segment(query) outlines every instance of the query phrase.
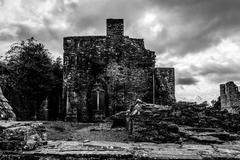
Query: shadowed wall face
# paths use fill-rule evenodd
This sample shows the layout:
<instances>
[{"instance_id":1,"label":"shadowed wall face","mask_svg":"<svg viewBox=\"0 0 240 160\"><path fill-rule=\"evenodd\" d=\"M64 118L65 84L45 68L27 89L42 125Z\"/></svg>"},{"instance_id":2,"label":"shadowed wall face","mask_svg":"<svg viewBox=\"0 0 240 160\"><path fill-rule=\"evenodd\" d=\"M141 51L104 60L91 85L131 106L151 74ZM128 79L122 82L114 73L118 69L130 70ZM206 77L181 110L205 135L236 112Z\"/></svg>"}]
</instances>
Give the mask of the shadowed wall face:
<instances>
[{"instance_id":1,"label":"shadowed wall face","mask_svg":"<svg viewBox=\"0 0 240 160\"><path fill-rule=\"evenodd\" d=\"M176 101L175 94L175 75L174 68L155 68L155 79L156 83L155 87L156 97L156 104L169 105L175 102Z\"/></svg>"}]
</instances>

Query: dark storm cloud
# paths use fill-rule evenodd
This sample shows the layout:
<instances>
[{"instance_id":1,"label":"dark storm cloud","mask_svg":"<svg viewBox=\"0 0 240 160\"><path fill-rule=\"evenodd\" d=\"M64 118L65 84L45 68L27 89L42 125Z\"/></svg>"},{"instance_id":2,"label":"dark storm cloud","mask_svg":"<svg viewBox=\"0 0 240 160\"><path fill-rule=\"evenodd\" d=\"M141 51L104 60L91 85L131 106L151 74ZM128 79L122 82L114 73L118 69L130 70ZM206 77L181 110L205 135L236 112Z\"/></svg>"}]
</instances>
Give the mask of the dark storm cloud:
<instances>
[{"instance_id":1,"label":"dark storm cloud","mask_svg":"<svg viewBox=\"0 0 240 160\"><path fill-rule=\"evenodd\" d=\"M124 18L125 24L125 30L135 22L144 11L148 8L145 4L143 0L136 0L130 1L126 0L114 1L107 0L95 1L83 1L79 0L78 2L65 3L64 0L60 0L56 1L53 1L53 7L47 15L42 18L42 25L34 27L30 25L16 22L14 24L10 24L5 28L12 28L16 29L15 37L6 37L6 35L0 39L11 38L14 40L22 40L28 38L33 37L50 46L50 49L55 48L53 49L58 51L58 55L62 55L62 38L66 36L89 35L105 35L106 19L109 18ZM65 29L59 28L53 28L54 22L56 20L65 20L61 23L65 23L69 26ZM23 4L24 9L28 9ZM32 5L36 5L34 1ZM24 3L24 1L21 2Z\"/></svg>"},{"instance_id":2,"label":"dark storm cloud","mask_svg":"<svg viewBox=\"0 0 240 160\"><path fill-rule=\"evenodd\" d=\"M232 80L233 81L239 81L240 79L239 71L240 69L240 64L233 62L231 62L226 65L224 64L208 64L204 65L201 67L194 67L195 69L196 74L197 74L205 78L206 79L216 83L220 83Z\"/></svg>"},{"instance_id":3,"label":"dark storm cloud","mask_svg":"<svg viewBox=\"0 0 240 160\"><path fill-rule=\"evenodd\" d=\"M53 51L56 56L61 56L62 52L61 50L62 48L61 43L63 35L56 29L54 30L50 28L47 24L43 25L45 26L40 28L30 27L29 25L21 24L12 24L8 26L5 27L11 30L15 30L14 36L12 33L5 32L1 33L0 34L0 41L5 41L10 43L9 45L15 41L24 40L33 37L38 41L42 43L48 48L50 52Z\"/></svg>"},{"instance_id":4,"label":"dark storm cloud","mask_svg":"<svg viewBox=\"0 0 240 160\"><path fill-rule=\"evenodd\" d=\"M206 76L211 74L215 74L220 76L220 75L224 76L223 75L231 74L235 74L239 73L240 66L238 65L231 65L225 66L217 64L210 64L203 67L204 68L199 69L199 75Z\"/></svg>"},{"instance_id":5,"label":"dark storm cloud","mask_svg":"<svg viewBox=\"0 0 240 160\"><path fill-rule=\"evenodd\" d=\"M176 19L180 21L179 26L181 27L182 33L177 35L171 39L166 42L160 43L161 49L164 48L166 50L170 49L174 50L174 54L182 54L193 53L204 50L220 42L221 39L236 34L236 32L239 32L240 18L240 10L239 8L240 4L240 0L180 0L150 0L151 3L157 5L159 8L159 10L166 10L175 14ZM175 21L171 24L174 25Z\"/></svg>"},{"instance_id":6,"label":"dark storm cloud","mask_svg":"<svg viewBox=\"0 0 240 160\"><path fill-rule=\"evenodd\" d=\"M144 38L148 48L154 50L155 50L158 55L168 50L173 56L179 56L191 53L197 53L219 43L221 39L228 37L239 32L240 18L240 12L239 8L240 4L240 0L130 0L119 0L115 1L111 0L87 1L82 1L66 3L62 0L52 1L54 4L54 8L43 19L44 26L40 29L32 28L26 25L24 26L18 26L19 29L17 37L27 37L36 36L45 41L57 41L61 45L63 36L91 34L105 35L105 18L124 18L125 22L125 33L132 34L137 37ZM156 23L162 24L162 31L157 33L155 38L151 39L142 35L142 30L138 29L141 24L137 23L140 19L144 18L144 14L148 12L152 12L156 14L155 24ZM63 17L69 25L67 29L61 30L55 28L51 28L52 19L60 19ZM25 5L25 0L21 2ZM133 29L129 31L132 27Z\"/></svg>"},{"instance_id":7,"label":"dark storm cloud","mask_svg":"<svg viewBox=\"0 0 240 160\"><path fill-rule=\"evenodd\" d=\"M237 32L240 24L240 12L239 8L240 4L239 0L194 0L154 0L148 1L138 0L126 1L128 0L113 1L105 0L94 3L94 6L90 3L83 4L79 3L74 3L62 6L58 6L54 12L55 14L59 12L59 8L63 7L61 11L71 11L68 16L68 22L72 24L72 28L77 32L86 30L90 28L94 28L98 34L105 34L105 19L110 17L117 18L124 18L125 22L125 30L128 30L130 26L135 25L137 20L143 17L143 13L150 11L154 8L160 11L162 10L175 16L173 20L169 19L171 25L173 26L177 25L177 32L179 33L174 36L170 36L171 33L176 31L171 29L171 27L165 26L160 17L165 15L157 15L156 21L163 24L163 31L158 33L157 38L147 42L152 49L157 51L157 53L163 53L164 51L171 50L173 55L183 55L189 53L195 53L206 49L219 43L221 39L234 34ZM141 29L135 34L141 37Z\"/></svg>"},{"instance_id":8,"label":"dark storm cloud","mask_svg":"<svg viewBox=\"0 0 240 160\"><path fill-rule=\"evenodd\" d=\"M198 80L196 78L192 77L181 77L183 78L178 78L177 80L177 84L180 85L193 85L197 84Z\"/></svg>"},{"instance_id":9,"label":"dark storm cloud","mask_svg":"<svg viewBox=\"0 0 240 160\"><path fill-rule=\"evenodd\" d=\"M56 6L54 10L52 10L52 14L62 16L64 13L67 17L67 22L71 24L71 28L69 28L69 30L73 30L77 33L82 32L91 28L94 28L97 32L99 34L105 34L105 23L106 18L124 18L125 24L125 30L140 17L145 10L149 8L149 6L142 0L131 0L133 1L123 0L114 1L108 0L102 0L100 1L82 2L80 1L75 3L65 4L62 2L56 1Z\"/></svg>"}]
</instances>

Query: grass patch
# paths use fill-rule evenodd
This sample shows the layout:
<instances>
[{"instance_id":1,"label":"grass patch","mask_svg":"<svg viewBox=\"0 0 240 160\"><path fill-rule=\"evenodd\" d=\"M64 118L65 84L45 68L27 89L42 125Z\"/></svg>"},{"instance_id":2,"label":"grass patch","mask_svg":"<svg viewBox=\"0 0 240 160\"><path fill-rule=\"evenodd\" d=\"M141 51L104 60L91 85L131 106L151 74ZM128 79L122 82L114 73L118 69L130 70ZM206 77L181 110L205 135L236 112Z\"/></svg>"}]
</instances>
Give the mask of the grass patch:
<instances>
[{"instance_id":1,"label":"grass patch","mask_svg":"<svg viewBox=\"0 0 240 160\"><path fill-rule=\"evenodd\" d=\"M127 139L128 135L126 131L103 130L96 130L92 129L98 126L99 128L99 124L101 126L104 124L92 123L75 123L71 122L51 121L47 121L43 122L47 130L48 141L49 140L53 140L53 141L57 140L76 141L90 140L91 141L110 141L123 142Z\"/></svg>"},{"instance_id":2,"label":"grass patch","mask_svg":"<svg viewBox=\"0 0 240 160\"><path fill-rule=\"evenodd\" d=\"M71 122L53 121L46 121L48 122L44 122L44 124L47 130L48 140L72 140L76 139L72 136L75 136L73 135L76 130L79 130L83 128L91 126L93 124L83 123L75 123Z\"/></svg>"}]
</instances>

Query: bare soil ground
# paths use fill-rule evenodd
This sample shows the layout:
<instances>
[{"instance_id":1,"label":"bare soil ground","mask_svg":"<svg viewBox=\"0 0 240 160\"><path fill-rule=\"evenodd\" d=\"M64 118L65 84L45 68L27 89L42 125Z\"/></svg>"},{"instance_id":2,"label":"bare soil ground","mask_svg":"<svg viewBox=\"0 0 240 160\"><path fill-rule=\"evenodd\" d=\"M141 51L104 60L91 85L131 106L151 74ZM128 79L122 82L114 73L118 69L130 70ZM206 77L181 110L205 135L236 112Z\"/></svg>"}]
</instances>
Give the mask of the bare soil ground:
<instances>
[{"instance_id":1,"label":"bare soil ground","mask_svg":"<svg viewBox=\"0 0 240 160\"><path fill-rule=\"evenodd\" d=\"M128 136L127 132L125 128L116 128L112 129L110 128L110 124L104 123L75 123L71 122L51 121L45 121L47 122L43 122L47 129L48 140L55 140L76 141L103 141L120 142L124 142L128 141Z\"/></svg>"}]
</instances>

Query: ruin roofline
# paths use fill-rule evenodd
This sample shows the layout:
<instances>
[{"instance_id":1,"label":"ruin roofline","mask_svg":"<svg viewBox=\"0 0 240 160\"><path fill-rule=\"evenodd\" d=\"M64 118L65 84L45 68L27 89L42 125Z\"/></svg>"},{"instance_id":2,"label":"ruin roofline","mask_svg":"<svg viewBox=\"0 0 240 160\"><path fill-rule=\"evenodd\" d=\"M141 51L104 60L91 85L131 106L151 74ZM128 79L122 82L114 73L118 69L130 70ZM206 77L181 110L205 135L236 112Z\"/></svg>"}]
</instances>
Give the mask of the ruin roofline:
<instances>
[{"instance_id":1,"label":"ruin roofline","mask_svg":"<svg viewBox=\"0 0 240 160\"><path fill-rule=\"evenodd\" d=\"M106 21L106 35L94 35L78 36L67 36L63 38L64 40L67 39L89 39L102 38L115 37L113 36L128 38L131 40L136 40L145 42L143 38L132 37L126 36L124 34L124 19L122 18L107 18ZM113 29L114 27L110 25L117 25L115 24L120 25L118 29L116 29L122 32L120 33L114 32L115 30Z\"/></svg>"},{"instance_id":2,"label":"ruin roofline","mask_svg":"<svg viewBox=\"0 0 240 160\"><path fill-rule=\"evenodd\" d=\"M155 67L155 69L167 69L165 70L173 69L174 71L174 67Z\"/></svg>"},{"instance_id":3,"label":"ruin roofline","mask_svg":"<svg viewBox=\"0 0 240 160\"><path fill-rule=\"evenodd\" d=\"M63 37L63 40L72 39L86 39L84 40L91 39L97 39L95 38L104 39L112 36L102 35L87 35L85 36L69 36ZM144 39L142 38L135 38L127 36L122 36L120 37L129 38L131 40L136 40L143 41L144 43Z\"/></svg>"},{"instance_id":4,"label":"ruin roofline","mask_svg":"<svg viewBox=\"0 0 240 160\"><path fill-rule=\"evenodd\" d=\"M226 86L234 84L234 85L239 86L235 84L234 81L229 81L225 83L221 83L218 85L222 86Z\"/></svg>"},{"instance_id":5,"label":"ruin roofline","mask_svg":"<svg viewBox=\"0 0 240 160\"><path fill-rule=\"evenodd\" d=\"M65 39L83 39L96 38L104 38L108 37L103 35L101 36L96 36L92 35L94 36L69 36L62 38Z\"/></svg>"}]
</instances>

